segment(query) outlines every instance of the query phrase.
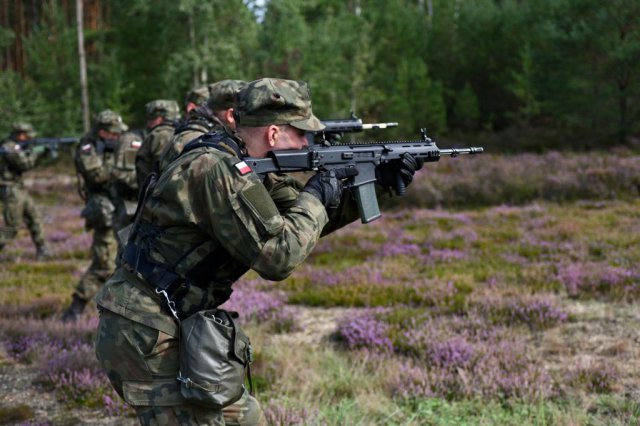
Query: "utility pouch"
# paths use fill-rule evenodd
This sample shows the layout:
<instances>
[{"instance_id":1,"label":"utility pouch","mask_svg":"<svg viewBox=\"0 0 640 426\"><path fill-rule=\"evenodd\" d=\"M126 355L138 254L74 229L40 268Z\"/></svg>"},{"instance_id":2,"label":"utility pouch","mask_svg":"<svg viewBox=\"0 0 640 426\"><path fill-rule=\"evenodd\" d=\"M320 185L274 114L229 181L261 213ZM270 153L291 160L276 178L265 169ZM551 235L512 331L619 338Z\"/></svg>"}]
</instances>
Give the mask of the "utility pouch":
<instances>
[{"instance_id":1,"label":"utility pouch","mask_svg":"<svg viewBox=\"0 0 640 426\"><path fill-rule=\"evenodd\" d=\"M190 402L219 410L239 400L244 392L244 378L252 359L251 345L249 339L236 322L237 313L218 309L211 309L197 312L181 322L180 353L180 371L178 379L182 396Z\"/></svg>"},{"instance_id":2,"label":"utility pouch","mask_svg":"<svg viewBox=\"0 0 640 426\"><path fill-rule=\"evenodd\" d=\"M112 226L113 222L113 215L115 208L109 198L104 195L98 194L90 197L85 207L81 212L81 216L85 219L86 228L107 228Z\"/></svg>"}]
</instances>

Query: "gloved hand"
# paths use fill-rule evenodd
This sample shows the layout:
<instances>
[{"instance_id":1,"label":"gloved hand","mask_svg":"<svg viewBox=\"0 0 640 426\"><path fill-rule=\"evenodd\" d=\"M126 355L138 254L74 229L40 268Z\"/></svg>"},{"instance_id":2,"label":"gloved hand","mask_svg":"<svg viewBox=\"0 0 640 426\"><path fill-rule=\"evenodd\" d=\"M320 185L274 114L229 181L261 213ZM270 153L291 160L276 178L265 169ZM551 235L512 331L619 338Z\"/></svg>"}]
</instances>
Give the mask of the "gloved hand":
<instances>
[{"instance_id":1,"label":"gloved hand","mask_svg":"<svg viewBox=\"0 0 640 426\"><path fill-rule=\"evenodd\" d=\"M347 178L358 175L358 170L354 168L340 168L342 169L329 170L319 173L310 178L302 191L310 193L321 201L326 208L335 208L339 206L343 188L343 180Z\"/></svg>"},{"instance_id":2,"label":"gloved hand","mask_svg":"<svg viewBox=\"0 0 640 426\"><path fill-rule=\"evenodd\" d=\"M399 160L383 164L376 168L376 175L377 181L384 189L391 188L395 189L397 195L403 195L406 188L412 182L415 172L421 169L425 161L408 153L404 153Z\"/></svg>"}]
</instances>

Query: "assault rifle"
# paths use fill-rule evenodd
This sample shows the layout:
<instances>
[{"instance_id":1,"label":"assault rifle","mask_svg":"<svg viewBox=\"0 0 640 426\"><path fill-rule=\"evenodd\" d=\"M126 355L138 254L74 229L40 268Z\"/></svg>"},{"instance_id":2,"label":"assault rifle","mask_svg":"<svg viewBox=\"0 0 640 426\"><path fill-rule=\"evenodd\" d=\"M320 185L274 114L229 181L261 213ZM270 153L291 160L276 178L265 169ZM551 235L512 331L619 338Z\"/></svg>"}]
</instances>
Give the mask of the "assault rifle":
<instances>
[{"instance_id":1,"label":"assault rifle","mask_svg":"<svg viewBox=\"0 0 640 426\"><path fill-rule=\"evenodd\" d=\"M335 145L341 138L344 133L355 133L373 129L384 129L398 126L398 122L376 123L363 123L361 118L352 113L350 118L346 119L339 119L321 120L325 127L322 131L311 132L308 139L310 144L316 141L326 145Z\"/></svg>"},{"instance_id":2,"label":"assault rifle","mask_svg":"<svg viewBox=\"0 0 640 426\"><path fill-rule=\"evenodd\" d=\"M426 129L421 129L421 140L413 141L380 141L363 143L343 144L330 146L322 145L311 145L301 150L272 150L267 158L244 158L245 163L256 173L315 171L322 171L350 167L355 167L359 172L357 176L350 178L346 183L346 187L351 189L355 194L362 223L368 223L381 217L375 189L376 177L376 168L383 164L401 160L403 154L408 153L427 162L439 161L440 157L445 156L455 157L459 155L478 154L484 152L482 147L439 149L431 139L427 137ZM402 180L398 177L395 189L396 195L404 195L406 189Z\"/></svg>"},{"instance_id":3,"label":"assault rifle","mask_svg":"<svg viewBox=\"0 0 640 426\"><path fill-rule=\"evenodd\" d=\"M46 150L48 150L52 159L56 159L58 156L58 149L60 145L71 145L77 143L80 139L76 137L63 137L59 138L34 138L24 142L25 149L34 149L34 147L42 147Z\"/></svg>"}]
</instances>

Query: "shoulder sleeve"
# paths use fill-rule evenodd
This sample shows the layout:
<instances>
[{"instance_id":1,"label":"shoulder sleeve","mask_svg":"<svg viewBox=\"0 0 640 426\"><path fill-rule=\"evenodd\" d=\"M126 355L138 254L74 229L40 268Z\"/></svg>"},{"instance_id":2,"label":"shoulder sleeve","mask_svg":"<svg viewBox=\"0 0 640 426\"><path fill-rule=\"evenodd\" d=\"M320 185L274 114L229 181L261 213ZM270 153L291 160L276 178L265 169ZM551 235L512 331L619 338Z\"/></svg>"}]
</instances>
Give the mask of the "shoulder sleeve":
<instances>
[{"instance_id":1,"label":"shoulder sleeve","mask_svg":"<svg viewBox=\"0 0 640 426\"><path fill-rule=\"evenodd\" d=\"M5 150L6 161L11 167L19 172L23 172L33 168L36 162L36 155L30 155L25 151L24 151L20 145L14 142L10 141L2 145Z\"/></svg>"},{"instance_id":2,"label":"shoulder sleeve","mask_svg":"<svg viewBox=\"0 0 640 426\"><path fill-rule=\"evenodd\" d=\"M202 183L202 196L198 203L198 216L207 218L207 225L212 236L235 258L254 270L265 279L276 280L284 279L305 260L315 246L328 219L324 206L315 197L302 192L290 207L281 213L269 193L256 174L251 171L244 162L235 157L224 155L214 166L209 168Z\"/></svg>"}]
</instances>

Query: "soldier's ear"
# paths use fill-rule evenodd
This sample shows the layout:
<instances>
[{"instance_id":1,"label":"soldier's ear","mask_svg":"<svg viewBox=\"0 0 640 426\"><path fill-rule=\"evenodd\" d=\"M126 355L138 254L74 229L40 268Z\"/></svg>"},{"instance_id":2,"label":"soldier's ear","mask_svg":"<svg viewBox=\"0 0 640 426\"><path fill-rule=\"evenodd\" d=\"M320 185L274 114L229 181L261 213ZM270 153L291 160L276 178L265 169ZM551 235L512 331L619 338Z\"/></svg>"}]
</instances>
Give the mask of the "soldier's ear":
<instances>
[{"instance_id":1,"label":"soldier's ear","mask_svg":"<svg viewBox=\"0 0 640 426\"><path fill-rule=\"evenodd\" d=\"M267 129L267 135L268 143L270 147L274 147L279 137L281 130L278 125L269 125Z\"/></svg>"}]
</instances>

